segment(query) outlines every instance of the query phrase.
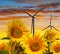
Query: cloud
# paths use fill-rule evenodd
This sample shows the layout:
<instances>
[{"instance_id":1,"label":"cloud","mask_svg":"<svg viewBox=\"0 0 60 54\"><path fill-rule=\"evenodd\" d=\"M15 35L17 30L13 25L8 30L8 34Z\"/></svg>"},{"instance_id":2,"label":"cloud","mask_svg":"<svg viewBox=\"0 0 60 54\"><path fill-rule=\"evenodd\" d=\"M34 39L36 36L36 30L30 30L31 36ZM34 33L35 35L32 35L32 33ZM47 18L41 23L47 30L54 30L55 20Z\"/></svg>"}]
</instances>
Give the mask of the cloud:
<instances>
[{"instance_id":1,"label":"cloud","mask_svg":"<svg viewBox=\"0 0 60 54\"><path fill-rule=\"evenodd\" d=\"M42 5L38 5L38 7L42 7L51 8L52 7L53 8L60 7L60 3L56 2L57 3L51 3Z\"/></svg>"},{"instance_id":2,"label":"cloud","mask_svg":"<svg viewBox=\"0 0 60 54\"><path fill-rule=\"evenodd\" d=\"M24 12L25 11L29 12L27 13L33 14L37 12L38 10L26 9L25 8L23 12L23 10L21 9L17 9L19 8L15 9L10 9L0 10L0 15L4 15L15 14L23 14L21 13L27 14ZM60 10L56 10L58 9L54 10L50 11L52 10L42 10L39 12L46 13L52 12L56 13L60 13ZM9 7L8 6L8 8L9 8ZM11 8L11 7L10 6L10 8Z\"/></svg>"},{"instance_id":3,"label":"cloud","mask_svg":"<svg viewBox=\"0 0 60 54\"><path fill-rule=\"evenodd\" d=\"M37 4L42 4L53 3L60 2L60 0L10 0L18 3L27 3L36 4L39 5Z\"/></svg>"}]
</instances>

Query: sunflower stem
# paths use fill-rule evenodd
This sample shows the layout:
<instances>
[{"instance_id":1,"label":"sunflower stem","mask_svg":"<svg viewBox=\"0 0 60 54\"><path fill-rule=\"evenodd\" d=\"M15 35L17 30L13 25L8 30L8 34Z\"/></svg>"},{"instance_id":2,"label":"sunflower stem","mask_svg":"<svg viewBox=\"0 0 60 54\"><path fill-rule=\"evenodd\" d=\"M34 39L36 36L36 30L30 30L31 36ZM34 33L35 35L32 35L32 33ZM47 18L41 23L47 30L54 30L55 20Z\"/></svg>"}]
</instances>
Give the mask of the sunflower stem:
<instances>
[{"instance_id":1,"label":"sunflower stem","mask_svg":"<svg viewBox=\"0 0 60 54\"><path fill-rule=\"evenodd\" d=\"M46 54L50 54L50 42L47 42L48 46L48 53Z\"/></svg>"}]
</instances>

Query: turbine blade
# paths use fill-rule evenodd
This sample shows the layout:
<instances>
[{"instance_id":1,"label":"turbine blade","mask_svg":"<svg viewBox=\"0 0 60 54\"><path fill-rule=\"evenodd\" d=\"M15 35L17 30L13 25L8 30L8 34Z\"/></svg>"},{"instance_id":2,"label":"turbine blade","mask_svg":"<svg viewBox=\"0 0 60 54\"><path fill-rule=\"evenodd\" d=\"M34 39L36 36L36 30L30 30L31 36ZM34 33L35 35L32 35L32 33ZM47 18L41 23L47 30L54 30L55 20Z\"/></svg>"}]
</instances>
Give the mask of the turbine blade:
<instances>
[{"instance_id":1,"label":"turbine blade","mask_svg":"<svg viewBox=\"0 0 60 54\"><path fill-rule=\"evenodd\" d=\"M55 30L60 31L58 29L53 26L52 26Z\"/></svg>"},{"instance_id":2,"label":"turbine blade","mask_svg":"<svg viewBox=\"0 0 60 54\"><path fill-rule=\"evenodd\" d=\"M46 27L47 28L42 29L42 31L50 27L50 25Z\"/></svg>"},{"instance_id":3,"label":"turbine blade","mask_svg":"<svg viewBox=\"0 0 60 54\"><path fill-rule=\"evenodd\" d=\"M39 13L43 8L44 10L44 7L42 8L36 12L33 16L34 16Z\"/></svg>"},{"instance_id":4,"label":"turbine blade","mask_svg":"<svg viewBox=\"0 0 60 54\"><path fill-rule=\"evenodd\" d=\"M32 17L32 15L25 11L24 10L25 13Z\"/></svg>"}]
</instances>

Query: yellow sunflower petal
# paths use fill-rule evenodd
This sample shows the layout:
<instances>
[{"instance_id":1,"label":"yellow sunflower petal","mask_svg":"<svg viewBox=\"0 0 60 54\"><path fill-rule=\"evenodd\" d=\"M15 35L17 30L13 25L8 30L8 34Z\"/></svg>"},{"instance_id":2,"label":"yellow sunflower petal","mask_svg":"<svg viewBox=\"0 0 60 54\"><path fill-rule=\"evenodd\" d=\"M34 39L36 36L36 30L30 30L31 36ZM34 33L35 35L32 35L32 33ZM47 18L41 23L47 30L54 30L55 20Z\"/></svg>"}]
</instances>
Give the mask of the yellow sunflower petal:
<instances>
[{"instance_id":1,"label":"yellow sunflower petal","mask_svg":"<svg viewBox=\"0 0 60 54\"><path fill-rule=\"evenodd\" d=\"M35 34L34 37L30 34L27 40L25 40L25 44L26 52L28 54L42 54L42 50L43 52L45 50L47 45L46 44L46 43L42 37L41 38L39 34Z\"/></svg>"},{"instance_id":2,"label":"yellow sunflower petal","mask_svg":"<svg viewBox=\"0 0 60 54\"><path fill-rule=\"evenodd\" d=\"M54 53L52 54L60 54L60 40L56 40L58 41L53 42L50 48L52 50L50 51Z\"/></svg>"},{"instance_id":3,"label":"yellow sunflower petal","mask_svg":"<svg viewBox=\"0 0 60 54\"><path fill-rule=\"evenodd\" d=\"M57 39L57 32L54 30L46 30L45 33L45 39L49 42L53 41Z\"/></svg>"},{"instance_id":4,"label":"yellow sunflower petal","mask_svg":"<svg viewBox=\"0 0 60 54\"><path fill-rule=\"evenodd\" d=\"M28 33L28 30L25 25L21 20L13 20L9 22L8 25L8 32L9 36L15 38L19 38L23 36L27 31Z\"/></svg>"},{"instance_id":5,"label":"yellow sunflower petal","mask_svg":"<svg viewBox=\"0 0 60 54\"><path fill-rule=\"evenodd\" d=\"M1 44L0 45L0 52L2 52L6 47L7 46L3 43Z\"/></svg>"}]
</instances>

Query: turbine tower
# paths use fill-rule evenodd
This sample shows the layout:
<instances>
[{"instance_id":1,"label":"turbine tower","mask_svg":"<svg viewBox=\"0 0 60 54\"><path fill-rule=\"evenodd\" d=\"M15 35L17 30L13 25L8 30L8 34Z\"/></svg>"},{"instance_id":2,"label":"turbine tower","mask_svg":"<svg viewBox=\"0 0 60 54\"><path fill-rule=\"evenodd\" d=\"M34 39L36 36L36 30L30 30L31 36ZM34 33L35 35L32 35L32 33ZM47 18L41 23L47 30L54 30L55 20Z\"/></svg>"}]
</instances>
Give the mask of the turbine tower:
<instances>
[{"instance_id":1,"label":"turbine tower","mask_svg":"<svg viewBox=\"0 0 60 54\"><path fill-rule=\"evenodd\" d=\"M45 8L41 8L41 9L37 11L34 15L29 14L27 11L23 11L30 16L31 18L32 16L32 21L31 28L31 32L33 33L33 37L34 35L35 28L34 30L35 26L34 27L35 23L34 25L35 21L34 23L35 19L35 16L43 9Z\"/></svg>"}]
</instances>

